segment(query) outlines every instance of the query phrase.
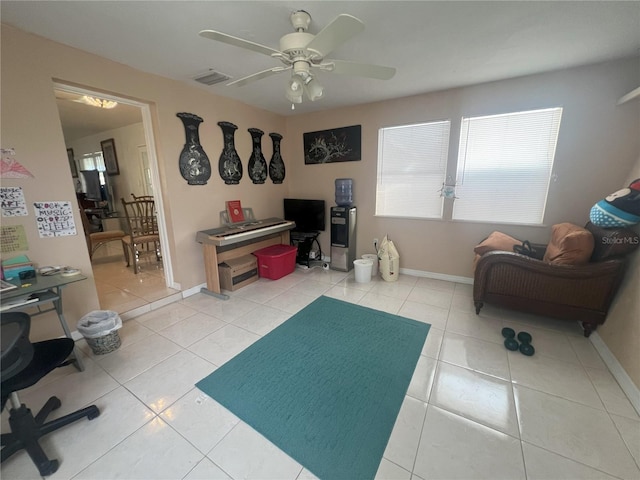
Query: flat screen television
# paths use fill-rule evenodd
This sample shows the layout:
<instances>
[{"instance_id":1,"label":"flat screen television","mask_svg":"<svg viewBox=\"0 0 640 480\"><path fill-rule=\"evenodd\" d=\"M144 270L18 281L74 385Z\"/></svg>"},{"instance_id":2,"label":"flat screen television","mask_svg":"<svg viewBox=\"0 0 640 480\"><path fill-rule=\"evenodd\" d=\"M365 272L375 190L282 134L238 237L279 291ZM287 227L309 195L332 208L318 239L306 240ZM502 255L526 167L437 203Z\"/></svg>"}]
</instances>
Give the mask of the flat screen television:
<instances>
[{"instance_id":1,"label":"flat screen television","mask_svg":"<svg viewBox=\"0 0 640 480\"><path fill-rule=\"evenodd\" d=\"M284 219L296 222L295 231L305 232L325 231L325 200L291 199L284 198Z\"/></svg>"}]
</instances>

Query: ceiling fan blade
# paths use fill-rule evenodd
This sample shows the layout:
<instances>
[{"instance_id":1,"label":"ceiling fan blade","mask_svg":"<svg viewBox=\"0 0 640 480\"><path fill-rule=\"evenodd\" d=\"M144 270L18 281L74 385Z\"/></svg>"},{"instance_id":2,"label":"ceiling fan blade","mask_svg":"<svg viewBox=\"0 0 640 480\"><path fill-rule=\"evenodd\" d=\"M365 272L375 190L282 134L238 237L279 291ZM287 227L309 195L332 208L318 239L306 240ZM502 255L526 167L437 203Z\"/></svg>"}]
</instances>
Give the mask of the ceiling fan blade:
<instances>
[{"instance_id":1,"label":"ceiling fan blade","mask_svg":"<svg viewBox=\"0 0 640 480\"><path fill-rule=\"evenodd\" d=\"M328 60L317 66L324 70L330 71L334 73L359 76L385 80L391 79L396 74L396 69L392 67L380 66L381 65L366 64L332 59Z\"/></svg>"},{"instance_id":2,"label":"ceiling fan blade","mask_svg":"<svg viewBox=\"0 0 640 480\"><path fill-rule=\"evenodd\" d=\"M275 67L270 69L259 72L239 79L234 81L227 84L227 86L243 86L251 82L259 80L292 68L293 67Z\"/></svg>"},{"instance_id":3,"label":"ceiling fan blade","mask_svg":"<svg viewBox=\"0 0 640 480\"><path fill-rule=\"evenodd\" d=\"M330 23L323 28L309 43L306 47L306 49L318 54L323 57L328 54L358 33L362 32L365 28L364 23L355 17L347 14L341 14Z\"/></svg>"},{"instance_id":4,"label":"ceiling fan blade","mask_svg":"<svg viewBox=\"0 0 640 480\"><path fill-rule=\"evenodd\" d=\"M199 32L199 36L213 40L218 41L239 47L254 51L269 56L276 54L281 54L281 52L270 47L253 42L237 37L213 30L203 30Z\"/></svg>"}]
</instances>

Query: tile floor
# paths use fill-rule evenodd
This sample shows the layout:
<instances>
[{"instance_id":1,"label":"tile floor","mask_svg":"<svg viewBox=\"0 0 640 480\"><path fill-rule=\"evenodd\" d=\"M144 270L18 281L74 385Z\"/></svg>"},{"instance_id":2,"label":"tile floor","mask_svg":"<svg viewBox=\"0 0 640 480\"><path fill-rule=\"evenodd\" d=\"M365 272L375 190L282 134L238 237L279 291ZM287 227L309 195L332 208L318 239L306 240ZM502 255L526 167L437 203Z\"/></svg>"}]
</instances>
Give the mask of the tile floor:
<instances>
[{"instance_id":1,"label":"tile floor","mask_svg":"<svg viewBox=\"0 0 640 480\"><path fill-rule=\"evenodd\" d=\"M86 372L80 373L70 366L58 370L21 395L22 400L36 409L53 393L63 400L59 415L95 402L103 414L93 421L80 421L41 440L48 454L61 460L60 469L51 479L311 479L316 477L195 387L195 383L319 296L325 295L427 322L432 326L378 471L378 479L640 479L640 419L589 341L583 337L577 325L485 307L479 318L472 311L471 286L403 275L395 284L378 279L366 284L356 284L353 275L315 269L293 273L277 281L263 279L233 293L227 302L200 293L125 322L121 331L122 347L108 355L94 356L84 341L78 342L85 355ZM505 326L532 333L536 353L532 358L504 349L500 330ZM2 479L26 479L39 477L28 456L21 452L2 464ZM6 411L2 429L6 432Z\"/></svg>"},{"instance_id":2,"label":"tile floor","mask_svg":"<svg viewBox=\"0 0 640 480\"><path fill-rule=\"evenodd\" d=\"M92 260L94 278L101 308L122 313L144 306L179 292L166 286L162 262L157 262L154 254L143 255L140 260L140 270L138 274L134 274L132 266L126 267L123 251L120 243L112 242L101 247L95 254Z\"/></svg>"}]
</instances>

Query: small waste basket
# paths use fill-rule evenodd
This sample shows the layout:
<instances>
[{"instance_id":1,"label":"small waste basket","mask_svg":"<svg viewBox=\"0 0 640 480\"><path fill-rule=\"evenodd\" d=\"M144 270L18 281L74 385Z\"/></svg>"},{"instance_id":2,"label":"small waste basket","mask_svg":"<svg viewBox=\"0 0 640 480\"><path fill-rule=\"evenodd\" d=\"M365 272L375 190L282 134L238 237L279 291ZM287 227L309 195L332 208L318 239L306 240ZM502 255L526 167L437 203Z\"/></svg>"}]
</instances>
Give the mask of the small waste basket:
<instances>
[{"instance_id":1,"label":"small waste basket","mask_svg":"<svg viewBox=\"0 0 640 480\"><path fill-rule=\"evenodd\" d=\"M77 325L77 330L81 333L92 350L94 354L99 355L109 353L120 347L121 341L117 330L122 327L122 321L117 312L106 310L97 310L84 315L79 321Z\"/></svg>"},{"instance_id":2,"label":"small waste basket","mask_svg":"<svg viewBox=\"0 0 640 480\"><path fill-rule=\"evenodd\" d=\"M355 270L355 281L358 283L366 283L370 282L371 278L373 262L368 259L358 259L353 262Z\"/></svg>"},{"instance_id":3,"label":"small waste basket","mask_svg":"<svg viewBox=\"0 0 640 480\"><path fill-rule=\"evenodd\" d=\"M378 266L379 260L377 254L363 254L361 259L367 259L372 261L372 275L371 273L372 278L377 276L378 274Z\"/></svg>"}]
</instances>

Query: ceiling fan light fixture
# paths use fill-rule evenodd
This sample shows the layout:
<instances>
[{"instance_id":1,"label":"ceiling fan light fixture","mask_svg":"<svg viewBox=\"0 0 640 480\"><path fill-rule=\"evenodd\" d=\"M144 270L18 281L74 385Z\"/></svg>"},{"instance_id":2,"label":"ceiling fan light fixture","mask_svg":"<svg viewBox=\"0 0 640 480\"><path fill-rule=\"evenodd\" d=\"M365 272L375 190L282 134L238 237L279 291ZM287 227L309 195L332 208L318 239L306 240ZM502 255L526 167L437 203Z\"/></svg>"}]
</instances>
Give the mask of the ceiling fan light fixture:
<instances>
[{"instance_id":1,"label":"ceiling fan light fixture","mask_svg":"<svg viewBox=\"0 0 640 480\"><path fill-rule=\"evenodd\" d=\"M293 109L296 103L301 103L305 95L311 102L323 98L323 88L311 73L312 68L340 74L387 80L394 76L395 68L377 65L330 59L326 56L364 30L364 23L352 15L340 14L327 24L316 35L308 32L311 21L309 13L303 10L296 10L289 15L294 31L280 37L279 50L248 40L214 30L201 30L199 36L262 54L281 61L285 67L276 67L249 75L227 84L231 85L242 86L254 81L269 77L285 70L293 70L285 88L285 96L291 103Z\"/></svg>"},{"instance_id":2,"label":"ceiling fan light fixture","mask_svg":"<svg viewBox=\"0 0 640 480\"><path fill-rule=\"evenodd\" d=\"M301 103L304 91L303 88L303 80L297 75L292 75L292 76L288 83L285 95L287 99L293 103Z\"/></svg>"},{"instance_id":3,"label":"ceiling fan light fixture","mask_svg":"<svg viewBox=\"0 0 640 480\"><path fill-rule=\"evenodd\" d=\"M310 76L307 80L304 85L304 90L309 100L314 101L322 98L323 94L323 88L316 78Z\"/></svg>"},{"instance_id":4,"label":"ceiling fan light fixture","mask_svg":"<svg viewBox=\"0 0 640 480\"><path fill-rule=\"evenodd\" d=\"M115 108L118 104L118 102L110 100L102 99L95 97L84 95L81 99L81 103L84 103L88 105L100 108L109 109Z\"/></svg>"}]
</instances>

